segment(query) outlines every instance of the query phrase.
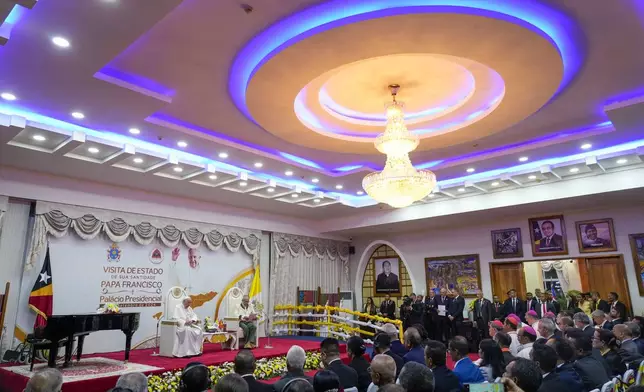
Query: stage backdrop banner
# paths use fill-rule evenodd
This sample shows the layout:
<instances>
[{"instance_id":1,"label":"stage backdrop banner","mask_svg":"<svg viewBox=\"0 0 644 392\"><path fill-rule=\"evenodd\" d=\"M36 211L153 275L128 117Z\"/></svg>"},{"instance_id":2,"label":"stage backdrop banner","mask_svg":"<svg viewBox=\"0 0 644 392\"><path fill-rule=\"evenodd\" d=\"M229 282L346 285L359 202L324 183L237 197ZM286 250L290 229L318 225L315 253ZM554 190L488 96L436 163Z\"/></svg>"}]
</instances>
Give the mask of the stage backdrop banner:
<instances>
[{"instance_id":1,"label":"stage backdrop banner","mask_svg":"<svg viewBox=\"0 0 644 392\"><path fill-rule=\"evenodd\" d=\"M50 237L49 241L54 299L54 314L94 313L99 306L109 302L118 304L123 312L141 312L140 325L133 338L133 347L153 348L158 322L164 310L163 306L170 288L174 286L184 287L193 300L193 308L202 321L207 316L213 318L219 309L219 318L223 318L227 311L222 298L226 290L233 286L241 287L244 292L249 292L253 268L253 257L246 252L231 252L224 247L214 251L205 246L190 248L180 241L176 246L166 247L158 238L145 246L131 238L118 243L112 241L103 233L90 240L83 240L73 232L60 238ZM119 351L124 349L125 335L120 331L104 331L90 334L85 342L84 353ZM32 331L35 315L27 307L21 305L17 323L23 331ZM37 261L38 268L28 269L23 279L23 287L31 288L42 264L45 251L41 252ZM28 292L21 295L21 299L28 296Z\"/></svg>"}]
</instances>

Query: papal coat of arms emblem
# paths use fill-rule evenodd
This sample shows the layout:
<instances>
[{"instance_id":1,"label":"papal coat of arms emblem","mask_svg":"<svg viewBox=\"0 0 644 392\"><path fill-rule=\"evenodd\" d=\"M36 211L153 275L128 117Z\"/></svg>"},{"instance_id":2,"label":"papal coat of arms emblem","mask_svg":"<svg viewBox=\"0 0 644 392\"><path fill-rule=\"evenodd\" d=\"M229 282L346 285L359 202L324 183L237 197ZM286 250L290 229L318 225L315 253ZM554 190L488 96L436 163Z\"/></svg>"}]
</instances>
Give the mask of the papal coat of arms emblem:
<instances>
[{"instance_id":1,"label":"papal coat of arms emblem","mask_svg":"<svg viewBox=\"0 0 644 392\"><path fill-rule=\"evenodd\" d=\"M107 251L107 261L110 262L119 262L120 260L122 251L116 243L113 243Z\"/></svg>"}]
</instances>

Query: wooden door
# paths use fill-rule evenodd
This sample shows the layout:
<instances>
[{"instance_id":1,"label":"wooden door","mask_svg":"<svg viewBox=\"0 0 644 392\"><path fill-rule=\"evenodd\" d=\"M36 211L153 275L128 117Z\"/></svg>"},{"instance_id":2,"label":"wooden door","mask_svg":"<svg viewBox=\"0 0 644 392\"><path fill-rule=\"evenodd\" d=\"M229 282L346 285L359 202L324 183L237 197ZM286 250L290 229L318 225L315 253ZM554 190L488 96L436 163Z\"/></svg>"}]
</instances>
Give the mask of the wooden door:
<instances>
[{"instance_id":1,"label":"wooden door","mask_svg":"<svg viewBox=\"0 0 644 392\"><path fill-rule=\"evenodd\" d=\"M592 291L598 291L603 299L606 299L609 292L614 290L619 296L619 300L627 306L628 312L632 312L632 307L625 270L623 256L618 256L591 258L585 259L589 285Z\"/></svg>"},{"instance_id":2,"label":"wooden door","mask_svg":"<svg viewBox=\"0 0 644 392\"><path fill-rule=\"evenodd\" d=\"M517 297L524 299L526 288L523 264L521 263L492 263L490 266L490 272L493 295L497 295L502 303L507 299L507 292L511 289L517 290Z\"/></svg>"}]
</instances>

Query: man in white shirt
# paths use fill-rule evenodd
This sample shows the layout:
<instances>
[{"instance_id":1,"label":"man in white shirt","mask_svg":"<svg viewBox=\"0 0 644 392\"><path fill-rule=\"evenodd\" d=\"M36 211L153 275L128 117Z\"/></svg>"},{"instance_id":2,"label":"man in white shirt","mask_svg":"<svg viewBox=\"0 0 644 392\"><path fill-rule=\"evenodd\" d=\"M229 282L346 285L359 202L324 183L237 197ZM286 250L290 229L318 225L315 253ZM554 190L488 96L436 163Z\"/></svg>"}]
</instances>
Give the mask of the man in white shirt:
<instances>
[{"instance_id":1,"label":"man in white shirt","mask_svg":"<svg viewBox=\"0 0 644 392\"><path fill-rule=\"evenodd\" d=\"M239 320L239 325L242 329L244 334L245 344L244 348L255 348L256 332L256 326L255 322L257 318L253 305L250 303L248 295L244 295L241 304L237 306L236 313Z\"/></svg>"},{"instance_id":2,"label":"man in white shirt","mask_svg":"<svg viewBox=\"0 0 644 392\"><path fill-rule=\"evenodd\" d=\"M519 343L521 344L518 350L517 357L525 358L529 360L531 352L532 352L533 344L537 339L536 332L533 328L529 326L525 326L518 331L517 335Z\"/></svg>"},{"instance_id":3,"label":"man in white shirt","mask_svg":"<svg viewBox=\"0 0 644 392\"><path fill-rule=\"evenodd\" d=\"M199 320L195 312L191 307L192 299L188 297L183 300L182 304L178 304L175 308L174 317L178 324L177 333L178 338L175 342L173 349L173 355L176 357L183 357L200 355L202 351L203 337L203 330L198 326Z\"/></svg>"}]
</instances>

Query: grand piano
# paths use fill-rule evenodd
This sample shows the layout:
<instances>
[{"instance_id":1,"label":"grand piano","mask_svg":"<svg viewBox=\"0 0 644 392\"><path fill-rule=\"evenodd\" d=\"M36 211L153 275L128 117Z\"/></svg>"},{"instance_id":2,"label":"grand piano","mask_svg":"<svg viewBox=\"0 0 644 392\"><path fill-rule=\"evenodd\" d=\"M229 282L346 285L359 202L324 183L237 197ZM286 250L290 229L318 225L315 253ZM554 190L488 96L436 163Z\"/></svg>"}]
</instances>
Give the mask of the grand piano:
<instances>
[{"instance_id":1,"label":"grand piano","mask_svg":"<svg viewBox=\"0 0 644 392\"><path fill-rule=\"evenodd\" d=\"M127 313L101 314L92 313L88 314L66 315L53 315L48 317L47 323L41 334L37 337L51 342L48 347L49 351L48 366L54 368L59 344L62 339L67 338L65 349L65 358L64 367L68 367L71 360L74 340L78 337L77 352L77 361L81 359L84 339L89 333L104 330L122 330L126 337L125 346L125 361L129 361L129 354L131 346L131 340L134 333L139 327L140 313Z\"/></svg>"}]
</instances>

